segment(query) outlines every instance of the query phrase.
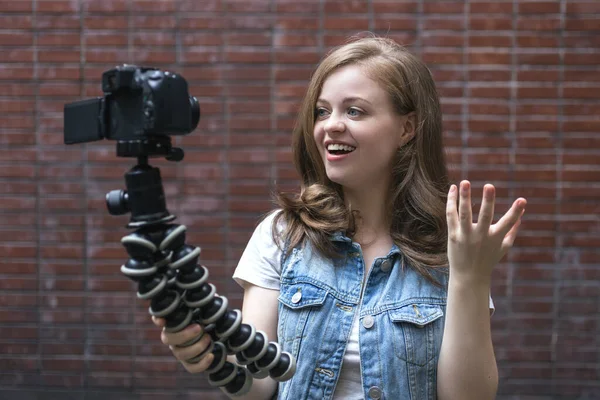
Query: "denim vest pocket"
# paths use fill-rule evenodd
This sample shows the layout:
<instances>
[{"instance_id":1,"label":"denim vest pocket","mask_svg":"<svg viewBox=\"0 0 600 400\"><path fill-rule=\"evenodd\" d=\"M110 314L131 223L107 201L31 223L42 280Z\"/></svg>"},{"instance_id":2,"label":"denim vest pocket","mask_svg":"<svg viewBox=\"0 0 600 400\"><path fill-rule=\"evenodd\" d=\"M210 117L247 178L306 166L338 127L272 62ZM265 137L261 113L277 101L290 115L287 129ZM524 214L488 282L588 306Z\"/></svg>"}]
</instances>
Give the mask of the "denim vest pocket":
<instances>
[{"instance_id":1,"label":"denim vest pocket","mask_svg":"<svg viewBox=\"0 0 600 400\"><path fill-rule=\"evenodd\" d=\"M420 366L425 366L436 357L443 333L443 318L444 313L441 305L430 304L414 303L389 310L388 314L393 326L392 331L394 336L392 342L397 356L408 363Z\"/></svg>"},{"instance_id":2,"label":"denim vest pocket","mask_svg":"<svg viewBox=\"0 0 600 400\"><path fill-rule=\"evenodd\" d=\"M293 355L297 358L300 344L305 334L305 329L311 317L312 312L320 308L325 302L327 295L327 290L306 282L299 283L282 284L280 288L280 294L278 299L280 303L279 311L278 338L280 342L287 348L291 348Z\"/></svg>"}]
</instances>

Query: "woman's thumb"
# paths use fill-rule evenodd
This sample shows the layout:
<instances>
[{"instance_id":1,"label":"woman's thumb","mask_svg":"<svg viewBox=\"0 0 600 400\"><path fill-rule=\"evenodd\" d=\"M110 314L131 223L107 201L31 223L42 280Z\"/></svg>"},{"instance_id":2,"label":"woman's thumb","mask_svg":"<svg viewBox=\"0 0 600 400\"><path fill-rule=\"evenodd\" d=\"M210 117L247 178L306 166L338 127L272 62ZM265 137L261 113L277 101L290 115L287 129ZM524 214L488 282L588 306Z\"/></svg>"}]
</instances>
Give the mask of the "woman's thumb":
<instances>
[{"instance_id":1,"label":"woman's thumb","mask_svg":"<svg viewBox=\"0 0 600 400\"><path fill-rule=\"evenodd\" d=\"M158 318L154 316L152 316L152 320L155 325L162 328L163 327L166 325L166 322L164 318Z\"/></svg>"}]
</instances>

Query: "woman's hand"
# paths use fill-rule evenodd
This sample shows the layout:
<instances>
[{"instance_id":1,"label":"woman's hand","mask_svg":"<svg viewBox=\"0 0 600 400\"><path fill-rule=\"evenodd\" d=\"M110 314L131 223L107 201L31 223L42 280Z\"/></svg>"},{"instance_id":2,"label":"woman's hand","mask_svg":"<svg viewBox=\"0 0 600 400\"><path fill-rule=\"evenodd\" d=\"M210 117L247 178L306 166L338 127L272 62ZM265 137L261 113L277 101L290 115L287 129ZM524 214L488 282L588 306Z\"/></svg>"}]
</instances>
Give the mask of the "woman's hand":
<instances>
[{"instance_id":1,"label":"woman's hand","mask_svg":"<svg viewBox=\"0 0 600 400\"><path fill-rule=\"evenodd\" d=\"M212 341L210 335L204 333L199 324L192 324L181 331L174 333L168 333L163 329L161 333L161 340L164 344L168 345L174 355L189 373L198 373L203 372L210 366L215 356L210 352L212 347ZM159 327L164 328L166 324L165 318L157 318L152 315L152 321ZM182 345L198 338L202 337L191 345L184 347Z\"/></svg>"},{"instance_id":2,"label":"woman's hand","mask_svg":"<svg viewBox=\"0 0 600 400\"><path fill-rule=\"evenodd\" d=\"M515 240L521 220L525 210L526 201L523 197L515 200L508 212L502 216L498 222L492 225L494 213L495 189L493 185L485 184L483 191L483 198L477 222L473 224L471 205L471 190L469 181L462 181L459 188L452 184L449 192L447 202L448 244L448 256L451 279L458 279L476 283L489 284L493 268L504 256L512 246Z\"/></svg>"}]
</instances>

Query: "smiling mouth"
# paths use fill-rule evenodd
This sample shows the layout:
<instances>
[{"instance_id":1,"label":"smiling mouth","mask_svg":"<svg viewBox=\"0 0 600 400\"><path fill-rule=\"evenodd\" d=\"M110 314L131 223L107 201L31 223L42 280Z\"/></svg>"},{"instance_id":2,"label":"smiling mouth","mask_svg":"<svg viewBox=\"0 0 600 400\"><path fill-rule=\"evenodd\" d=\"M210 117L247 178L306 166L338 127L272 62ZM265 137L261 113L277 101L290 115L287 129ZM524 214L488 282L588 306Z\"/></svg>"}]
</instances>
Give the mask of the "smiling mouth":
<instances>
[{"instance_id":1,"label":"smiling mouth","mask_svg":"<svg viewBox=\"0 0 600 400\"><path fill-rule=\"evenodd\" d=\"M329 154L335 155L339 155L348 154L354 151L356 148L352 146L340 144L331 144L327 146L327 150Z\"/></svg>"}]
</instances>

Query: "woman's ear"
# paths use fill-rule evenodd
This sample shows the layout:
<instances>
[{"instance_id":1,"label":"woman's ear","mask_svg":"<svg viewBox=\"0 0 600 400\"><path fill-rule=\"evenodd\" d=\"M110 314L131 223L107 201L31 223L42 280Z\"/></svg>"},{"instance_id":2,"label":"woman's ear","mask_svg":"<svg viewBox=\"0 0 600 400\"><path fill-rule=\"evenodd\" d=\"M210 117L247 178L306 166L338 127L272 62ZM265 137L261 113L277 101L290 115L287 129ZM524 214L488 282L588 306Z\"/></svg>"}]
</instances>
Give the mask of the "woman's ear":
<instances>
[{"instance_id":1,"label":"woman's ear","mask_svg":"<svg viewBox=\"0 0 600 400\"><path fill-rule=\"evenodd\" d=\"M403 146L411 140L415 136L416 132L416 114L414 111L402 116L402 124L401 126L399 148Z\"/></svg>"}]
</instances>

